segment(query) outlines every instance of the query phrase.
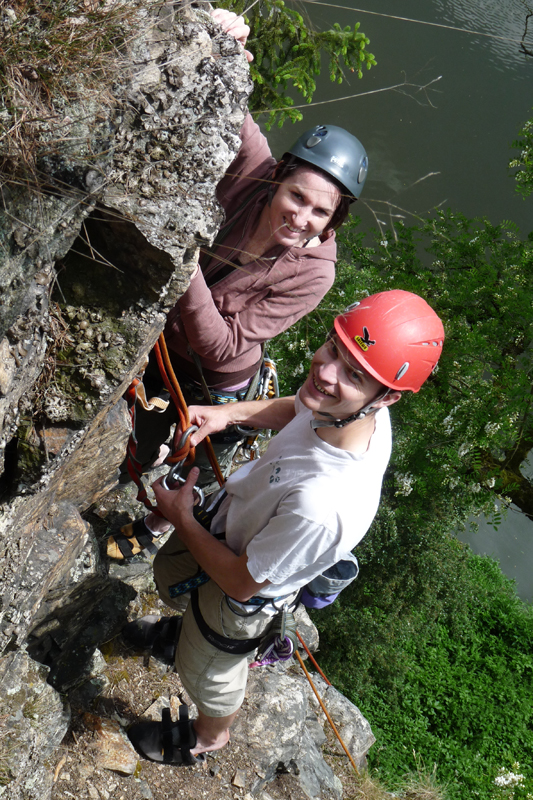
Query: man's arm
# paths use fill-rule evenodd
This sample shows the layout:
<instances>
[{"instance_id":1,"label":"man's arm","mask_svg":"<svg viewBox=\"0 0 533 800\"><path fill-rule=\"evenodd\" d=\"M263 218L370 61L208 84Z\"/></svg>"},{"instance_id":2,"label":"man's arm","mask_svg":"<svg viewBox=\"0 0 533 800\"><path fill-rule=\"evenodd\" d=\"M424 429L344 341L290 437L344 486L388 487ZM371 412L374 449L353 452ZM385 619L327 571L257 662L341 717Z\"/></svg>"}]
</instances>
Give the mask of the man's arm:
<instances>
[{"instance_id":1,"label":"man's arm","mask_svg":"<svg viewBox=\"0 0 533 800\"><path fill-rule=\"evenodd\" d=\"M191 424L198 426L199 430L190 436L191 445L196 446L208 435L223 430L230 425L235 424L258 428L266 428L279 431L295 417L295 396L284 398L277 398L269 400L238 402L215 406L190 406L189 413Z\"/></svg>"},{"instance_id":2,"label":"man's arm","mask_svg":"<svg viewBox=\"0 0 533 800\"><path fill-rule=\"evenodd\" d=\"M192 468L184 485L179 490L166 490L161 486L160 479L153 484L153 488L158 508L177 530L180 538L198 563L226 594L238 601L243 602L256 594L268 581L257 583L250 574L247 567L248 558L245 552L239 557L224 543L216 539L209 533L193 518L193 486L199 475L199 468Z\"/></svg>"}]
</instances>

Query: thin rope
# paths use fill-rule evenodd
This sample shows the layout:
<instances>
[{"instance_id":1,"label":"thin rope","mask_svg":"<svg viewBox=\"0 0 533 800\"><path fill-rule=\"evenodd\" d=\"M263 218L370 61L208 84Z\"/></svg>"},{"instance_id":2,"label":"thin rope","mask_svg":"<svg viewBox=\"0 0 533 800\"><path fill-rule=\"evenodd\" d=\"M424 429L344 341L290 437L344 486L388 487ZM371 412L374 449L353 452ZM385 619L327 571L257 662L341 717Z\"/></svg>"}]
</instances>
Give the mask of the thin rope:
<instances>
[{"instance_id":1,"label":"thin rope","mask_svg":"<svg viewBox=\"0 0 533 800\"><path fill-rule=\"evenodd\" d=\"M312 4L314 6L323 6L354 12L382 17L434 27L464 33L495 39L501 41L506 41L516 43L520 43L523 39L501 36L490 33L486 33L476 30L449 25L410 18L357 8L348 7L336 4L321 2L317 0L300 0L300 2Z\"/></svg>"},{"instance_id":2,"label":"thin rope","mask_svg":"<svg viewBox=\"0 0 533 800\"><path fill-rule=\"evenodd\" d=\"M399 89L402 87L411 86L416 86L417 90L424 89L431 84L422 87L415 84L409 84L403 81L402 83L365 92L357 93L348 96L298 105L293 105L284 109L266 109L259 111L250 112L252 116L255 116L273 111L287 110L305 108L331 103L343 101L384 92ZM440 76L430 82L434 83L441 80L442 76Z\"/></svg>"},{"instance_id":3,"label":"thin rope","mask_svg":"<svg viewBox=\"0 0 533 800\"><path fill-rule=\"evenodd\" d=\"M357 775L360 775L359 771L352 757L326 708L315 686L298 650L295 651L295 652L301 666L321 707L324 712L329 723L337 738L349 759Z\"/></svg>"},{"instance_id":4,"label":"thin rope","mask_svg":"<svg viewBox=\"0 0 533 800\"><path fill-rule=\"evenodd\" d=\"M304 648L308 656L315 667L319 673L326 683L330 686L332 685L321 669L311 653L304 640L297 630L296 632L297 636L300 642Z\"/></svg>"}]
</instances>

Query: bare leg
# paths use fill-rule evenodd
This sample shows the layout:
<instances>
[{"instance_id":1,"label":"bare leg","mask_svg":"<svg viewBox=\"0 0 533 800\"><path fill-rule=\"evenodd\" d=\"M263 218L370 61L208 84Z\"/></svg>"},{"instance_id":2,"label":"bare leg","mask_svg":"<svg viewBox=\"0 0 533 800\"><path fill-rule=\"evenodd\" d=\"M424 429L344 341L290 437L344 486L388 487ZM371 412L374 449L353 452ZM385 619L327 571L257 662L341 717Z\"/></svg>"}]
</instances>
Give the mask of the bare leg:
<instances>
[{"instance_id":1,"label":"bare leg","mask_svg":"<svg viewBox=\"0 0 533 800\"><path fill-rule=\"evenodd\" d=\"M194 727L197 737L197 744L195 748L190 750L193 755L205 752L218 750L225 746L229 740L230 736L229 729L237 715L238 711L230 715L223 717L208 717L199 710L198 716L194 721Z\"/></svg>"}]
</instances>

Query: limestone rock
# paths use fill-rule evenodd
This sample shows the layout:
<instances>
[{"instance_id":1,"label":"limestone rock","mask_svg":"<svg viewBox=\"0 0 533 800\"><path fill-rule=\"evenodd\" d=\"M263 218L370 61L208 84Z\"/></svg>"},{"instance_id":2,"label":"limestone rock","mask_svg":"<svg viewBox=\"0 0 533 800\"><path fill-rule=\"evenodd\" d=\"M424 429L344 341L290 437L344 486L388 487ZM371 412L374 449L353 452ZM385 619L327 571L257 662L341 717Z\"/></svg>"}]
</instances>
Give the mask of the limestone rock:
<instances>
[{"instance_id":1,"label":"limestone rock","mask_svg":"<svg viewBox=\"0 0 533 800\"><path fill-rule=\"evenodd\" d=\"M49 795L53 780L53 772L49 767L50 758L63 739L68 725L69 711L57 693L47 682L47 668L36 663L22 651L3 656L0 660L0 684L2 688L0 695L0 785L7 788L9 800L40 800Z\"/></svg>"},{"instance_id":2,"label":"limestone rock","mask_svg":"<svg viewBox=\"0 0 533 800\"><path fill-rule=\"evenodd\" d=\"M309 798L333 799L338 800L342 794L340 783L322 757L320 747L325 741L324 732L309 704L306 678L300 674L292 674L280 666L252 670L248 682L245 704L232 730L232 741L251 752L258 773L264 776L254 783L252 793L260 792L280 772L286 772L295 776L299 784Z\"/></svg>"},{"instance_id":3,"label":"limestone rock","mask_svg":"<svg viewBox=\"0 0 533 800\"><path fill-rule=\"evenodd\" d=\"M118 772L125 775L130 775L134 773L138 762L138 755L118 723L114 720L101 718L95 715L85 714L84 721L87 727L96 734L90 751L95 760L97 767Z\"/></svg>"},{"instance_id":4,"label":"limestone rock","mask_svg":"<svg viewBox=\"0 0 533 800\"><path fill-rule=\"evenodd\" d=\"M41 546L40 564L45 564L47 548L43 544L54 504L69 502L81 512L109 491L125 452L130 426L122 394L145 361L164 324L166 314L187 286L190 273L196 264L199 244L209 244L221 220L214 188L239 148L239 135L251 86L246 60L239 48L204 11L168 4L124 0L124 47L105 87L87 90L83 73L72 75L70 95L50 99L50 115L40 129L43 156L39 163L39 181L21 181L6 174L0 206L0 240L5 243L0 269L3 290L0 312L0 505L1 596L0 648L19 645L36 622L32 616L40 604L38 583L29 588L32 600L24 597L23 573L39 569L32 555ZM63 563L53 539L50 556Z\"/></svg>"}]
</instances>

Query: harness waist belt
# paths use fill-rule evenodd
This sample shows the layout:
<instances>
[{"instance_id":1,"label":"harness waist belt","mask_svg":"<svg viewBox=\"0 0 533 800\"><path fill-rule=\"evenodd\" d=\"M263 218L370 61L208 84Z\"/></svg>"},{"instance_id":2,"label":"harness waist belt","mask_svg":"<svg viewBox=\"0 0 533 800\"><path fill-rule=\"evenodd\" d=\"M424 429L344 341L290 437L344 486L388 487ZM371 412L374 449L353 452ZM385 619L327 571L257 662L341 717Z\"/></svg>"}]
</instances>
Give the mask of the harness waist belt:
<instances>
[{"instance_id":1,"label":"harness waist belt","mask_svg":"<svg viewBox=\"0 0 533 800\"><path fill-rule=\"evenodd\" d=\"M244 655L252 652L260 645L263 636L250 639L233 639L221 635L211 629L204 620L199 607L198 592L196 588L191 594L191 604L195 620L201 633L208 642L221 651L236 655Z\"/></svg>"}]
</instances>

